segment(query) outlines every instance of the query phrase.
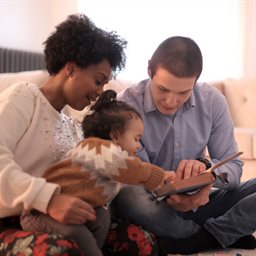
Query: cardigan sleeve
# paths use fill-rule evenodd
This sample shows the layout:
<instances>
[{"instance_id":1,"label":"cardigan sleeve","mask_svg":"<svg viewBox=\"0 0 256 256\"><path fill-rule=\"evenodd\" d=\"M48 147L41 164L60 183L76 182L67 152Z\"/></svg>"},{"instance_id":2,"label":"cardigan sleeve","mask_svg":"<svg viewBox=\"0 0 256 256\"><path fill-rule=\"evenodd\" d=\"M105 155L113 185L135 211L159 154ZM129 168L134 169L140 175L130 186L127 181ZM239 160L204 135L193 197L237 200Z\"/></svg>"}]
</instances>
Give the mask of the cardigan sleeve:
<instances>
[{"instance_id":1,"label":"cardigan sleeve","mask_svg":"<svg viewBox=\"0 0 256 256\"><path fill-rule=\"evenodd\" d=\"M119 146L108 140L104 140L97 138L91 138L83 140L74 150L72 150L69 154L72 160L72 162L78 164L91 171L97 172L99 174L110 178L114 180L122 183L131 184L140 184L150 191L161 185L164 179L165 171L159 167L152 164L141 161L138 157L130 156L128 155L127 151L122 150Z\"/></svg>"},{"instance_id":2,"label":"cardigan sleeve","mask_svg":"<svg viewBox=\"0 0 256 256\"><path fill-rule=\"evenodd\" d=\"M35 208L43 212L46 212L46 208L49 200L55 192L58 186L54 184L46 183L46 179L39 177L34 177L25 172L16 160L15 151L18 144L21 143L23 134L27 131L32 119L35 106L34 94L27 86L19 85L18 84L16 89L10 87L0 94L0 179L0 205L1 209L0 216L1 217L15 211L14 208L19 212L23 209ZM29 153L29 144L28 146L28 151L23 154Z\"/></svg>"}]
</instances>

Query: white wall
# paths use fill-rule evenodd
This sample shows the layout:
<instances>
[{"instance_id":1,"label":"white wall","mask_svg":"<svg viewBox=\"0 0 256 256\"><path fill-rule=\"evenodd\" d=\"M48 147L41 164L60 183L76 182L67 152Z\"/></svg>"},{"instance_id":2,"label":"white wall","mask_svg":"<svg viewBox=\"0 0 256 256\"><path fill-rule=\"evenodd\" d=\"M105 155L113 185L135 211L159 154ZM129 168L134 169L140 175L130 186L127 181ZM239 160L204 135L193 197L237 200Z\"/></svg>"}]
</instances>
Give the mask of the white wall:
<instances>
[{"instance_id":1,"label":"white wall","mask_svg":"<svg viewBox=\"0 0 256 256\"><path fill-rule=\"evenodd\" d=\"M56 25L62 21L69 15L77 12L77 0L0 0L0 47L6 47L39 52L43 52L43 46L42 44L54 29Z\"/></svg>"},{"instance_id":2,"label":"white wall","mask_svg":"<svg viewBox=\"0 0 256 256\"><path fill-rule=\"evenodd\" d=\"M244 48L244 61L243 65L244 69L244 76L247 77L256 77L256 2L255 0L252 0L248 1L243 1L242 4L242 10L244 17Z\"/></svg>"},{"instance_id":3,"label":"white wall","mask_svg":"<svg viewBox=\"0 0 256 256\"><path fill-rule=\"evenodd\" d=\"M204 70L201 78L208 80L245 76L256 76L256 0L227 0L223 1L207 0L163 0L159 1L151 0L77 0L0 0L0 47L16 48L33 51L43 51L43 43L57 24L64 20L71 13L84 12L94 21L96 25L108 30L117 30L119 34L128 40L127 58L127 64L125 72L120 73L120 76L136 79L136 73L139 79L147 76L147 62L158 43L168 36L178 34L190 36L198 42L204 55ZM241 19L235 19L231 16L238 11L236 7L240 4L242 13ZM173 4L174 8L165 8L160 2ZM158 19L162 20L160 27L158 24ZM156 14L160 14L160 18L156 18ZM134 41L130 37L135 34ZM200 3L200 8L194 6ZM189 18L191 13L194 18ZM224 35L219 34L224 30ZM224 21L220 19L224 16ZM156 6L152 7L157 2ZM158 38L161 33L164 33Z\"/></svg>"},{"instance_id":4,"label":"white wall","mask_svg":"<svg viewBox=\"0 0 256 256\"><path fill-rule=\"evenodd\" d=\"M78 0L79 5L78 10L85 13L99 26L105 29L111 30L115 30L128 41L126 69L117 76L120 78L138 80L143 79L147 77L147 64L158 44L168 37L177 35L188 36L195 40L201 48L204 61L204 67L200 80L205 81L219 80L227 78L235 78L243 76L243 66L242 32L240 10L240 0L151 0L88 0Z\"/></svg>"}]
</instances>

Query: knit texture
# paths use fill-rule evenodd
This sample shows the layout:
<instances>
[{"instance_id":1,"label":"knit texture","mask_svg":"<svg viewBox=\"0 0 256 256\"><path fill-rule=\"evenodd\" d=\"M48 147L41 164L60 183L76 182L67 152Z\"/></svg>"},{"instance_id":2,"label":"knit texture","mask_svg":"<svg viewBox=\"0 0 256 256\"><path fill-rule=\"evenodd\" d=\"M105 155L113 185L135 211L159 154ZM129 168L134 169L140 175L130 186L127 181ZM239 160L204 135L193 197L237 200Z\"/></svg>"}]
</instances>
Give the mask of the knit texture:
<instances>
[{"instance_id":1,"label":"knit texture","mask_svg":"<svg viewBox=\"0 0 256 256\"><path fill-rule=\"evenodd\" d=\"M79 143L79 145L68 153L67 158L53 166L45 172L44 176L48 182L56 183L60 185L62 193L68 194L73 196L77 196L83 199L94 207L104 205L115 197L119 191L122 183L138 185L143 185L147 190L152 191L162 184L165 174L164 170L154 165L142 161L137 157L128 155L127 151L122 150L120 147L109 140L104 140L97 138L88 138Z\"/></svg>"},{"instance_id":2,"label":"knit texture","mask_svg":"<svg viewBox=\"0 0 256 256\"><path fill-rule=\"evenodd\" d=\"M22 82L10 86L0 93L0 187L0 218L10 216L20 215L23 210L36 209L43 213L47 213L48 204L54 194L58 189L57 184L48 183L41 177L48 167L56 163L65 157L67 152L76 146L82 138L82 131L79 125L64 114L57 112L41 92L38 85Z\"/></svg>"}]
</instances>

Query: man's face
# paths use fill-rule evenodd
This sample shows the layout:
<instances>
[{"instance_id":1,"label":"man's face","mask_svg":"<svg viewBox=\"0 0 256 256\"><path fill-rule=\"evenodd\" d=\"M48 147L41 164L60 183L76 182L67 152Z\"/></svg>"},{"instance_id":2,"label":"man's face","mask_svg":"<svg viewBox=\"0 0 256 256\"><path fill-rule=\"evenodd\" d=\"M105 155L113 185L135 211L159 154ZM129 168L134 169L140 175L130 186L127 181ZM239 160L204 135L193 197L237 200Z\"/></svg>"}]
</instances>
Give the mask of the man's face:
<instances>
[{"instance_id":1,"label":"man's face","mask_svg":"<svg viewBox=\"0 0 256 256\"><path fill-rule=\"evenodd\" d=\"M158 111L165 115L171 115L176 113L177 111L189 98L191 96L193 87L196 81L196 77L184 78L180 78L176 77L163 68L159 67L156 71L152 79L151 91L154 102Z\"/></svg>"}]
</instances>

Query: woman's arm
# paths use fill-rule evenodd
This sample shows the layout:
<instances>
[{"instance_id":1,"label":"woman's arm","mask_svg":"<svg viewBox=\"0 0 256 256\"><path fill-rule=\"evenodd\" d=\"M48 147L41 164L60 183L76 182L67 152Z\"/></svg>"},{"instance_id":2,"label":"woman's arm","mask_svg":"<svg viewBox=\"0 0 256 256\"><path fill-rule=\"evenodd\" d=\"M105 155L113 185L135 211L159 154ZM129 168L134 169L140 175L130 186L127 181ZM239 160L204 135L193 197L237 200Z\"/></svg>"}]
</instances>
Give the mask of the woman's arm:
<instances>
[{"instance_id":1,"label":"woman's arm","mask_svg":"<svg viewBox=\"0 0 256 256\"><path fill-rule=\"evenodd\" d=\"M19 212L23 209L35 208L43 212L45 212L50 199L58 187L56 184L46 183L45 178L35 177L32 176L24 170L19 163L23 159L18 159L16 150L23 142L23 137L29 129L36 105L33 92L24 84L21 84L15 89L11 87L0 94L0 178L0 198L1 214L5 215L14 212ZM28 156L33 157L33 148L29 144L26 146L27 150L23 152L24 156ZM34 138L31 138L31 143L33 142Z\"/></svg>"}]
</instances>

